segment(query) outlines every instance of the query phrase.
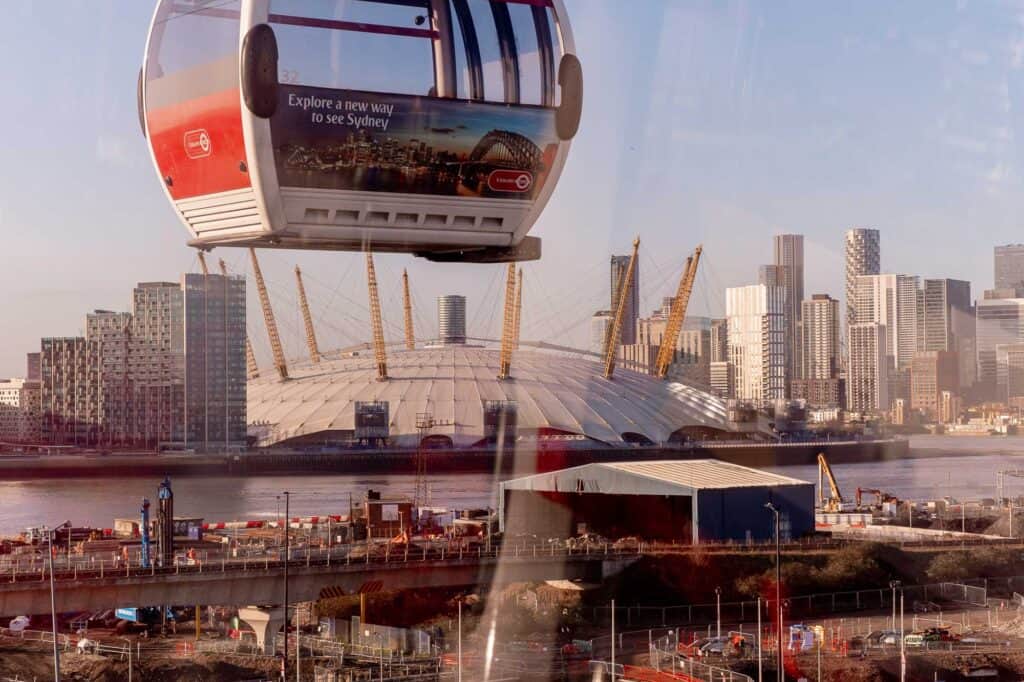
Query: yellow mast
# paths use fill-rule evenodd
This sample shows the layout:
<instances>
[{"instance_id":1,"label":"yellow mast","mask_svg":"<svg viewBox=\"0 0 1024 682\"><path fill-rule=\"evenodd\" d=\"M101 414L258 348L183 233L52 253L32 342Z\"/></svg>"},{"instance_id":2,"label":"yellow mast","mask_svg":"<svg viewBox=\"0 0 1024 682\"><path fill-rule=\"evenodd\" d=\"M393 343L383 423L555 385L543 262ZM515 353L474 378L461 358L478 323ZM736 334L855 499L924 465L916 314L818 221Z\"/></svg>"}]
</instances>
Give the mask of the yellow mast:
<instances>
[{"instance_id":1,"label":"yellow mast","mask_svg":"<svg viewBox=\"0 0 1024 682\"><path fill-rule=\"evenodd\" d=\"M204 252L198 250L197 257L201 267L202 273L204 276L209 275L209 271Z\"/></svg>"},{"instance_id":2,"label":"yellow mast","mask_svg":"<svg viewBox=\"0 0 1024 682\"><path fill-rule=\"evenodd\" d=\"M250 247L249 252L263 312L275 366L282 381L288 379L288 369L268 293L254 248Z\"/></svg>"},{"instance_id":3,"label":"yellow mast","mask_svg":"<svg viewBox=\"0 0 1024 682\"><path fill-rule=\"evenodd\" d=\"M304 322L308 348L311 362L315 364L319 363L321 359L321 355L318 346L312 317L310 311L300 268L296 265L295 270L300 306Z\"/></svg>"},{"instance_id":4,"label":"yellow mast","mask_svg":"<svg viewBox=\"0 0 1024 682\"><path fill-rule=\"evenodd\" d=\"M519 350L520 334L520 329L522 301L523 277L523 271L521 267L518 271L518 277L516 289L515 300L514 335L514 340L513 349Z\"/></svg>"},{"instance_id":5,"label":"yellow mast","mask_svg":"<svg viewBox=\"0 0 1024 682\"><path fill-rule=\"evenodd\" d=\"M409 281L407 271L403 269L402 279L403 285L404 318L405 326L405 344L407 350L415 350L415 342L413 321L411 299L409 285Z\"/></svg>"},{"instance_id":6,"label":"yellow mast","mask_svg":"<svg viewBox=\"0 0 1024 682\"><path fill-rule=\"evenodd\" d=\"M388 377L381 311L372 252L366 251L366 261L373 342L377 371L379 381L386 381Z\"/></svg>"},{"instance_id":7,"label":"yellow mast","mask_svg":"<svg viewBox=\"0 0 1024 682\"><path fill-rule=\"evenodd\" d=\"M612 380L614 372L616 355L620 339L626 304L630 292L638 254L638 248L640 243L639 236L633 240L633 251L627 269L623 274L618 284L618 291L619 295L613 315L612 325L606 339L604 377Z\"/></svg>"},{"instance_id":8,"label":"yellow mast","mask_svg":"<svg viewBox=\"0 0 1024 682\"><path fill-rule=\"evenodd\" d=\"M506 287L504 304L500 359L498 379L503 380L508 378L510 374L511 359L515 341L514 333L515 315L515 296L516 280L515 267L514 263L509 263L507 269Z\"/></svg>"},{"instance_id":9,"label":"yellow mast","mask_svg":"<svg viewBox=\"0 0 1024 682\"><path fill-rule=\"evenodd\" d=\"M660 378L664 378L672 361L673 352L684 321L702 251L702 246L698 245L692 256L687 259L683 274L680 280L676 296L673 301L664 334L662 338L656 362L655 375Z\"/></svg>"}]
</instances>

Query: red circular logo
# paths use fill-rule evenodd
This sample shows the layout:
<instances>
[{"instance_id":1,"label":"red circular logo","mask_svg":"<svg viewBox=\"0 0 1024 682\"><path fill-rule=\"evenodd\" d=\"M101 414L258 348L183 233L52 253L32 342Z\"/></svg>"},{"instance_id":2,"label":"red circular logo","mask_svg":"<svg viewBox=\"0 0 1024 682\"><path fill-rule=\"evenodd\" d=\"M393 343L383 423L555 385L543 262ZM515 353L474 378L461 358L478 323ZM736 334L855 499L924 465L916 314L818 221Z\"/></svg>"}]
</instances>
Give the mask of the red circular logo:
<instances>
[{"instance_id":1,"label":"red circular logo","mask_svg":"<svg viewBox=\"0 0 1024 682\"><path fill-rule=\"evenodd\" d=\"M527 171L507 170L494 170L488 177L488 186L492 191L521 193L526 192L532 187L533 181L532 173Z\"/></svg>"}]
</instances>

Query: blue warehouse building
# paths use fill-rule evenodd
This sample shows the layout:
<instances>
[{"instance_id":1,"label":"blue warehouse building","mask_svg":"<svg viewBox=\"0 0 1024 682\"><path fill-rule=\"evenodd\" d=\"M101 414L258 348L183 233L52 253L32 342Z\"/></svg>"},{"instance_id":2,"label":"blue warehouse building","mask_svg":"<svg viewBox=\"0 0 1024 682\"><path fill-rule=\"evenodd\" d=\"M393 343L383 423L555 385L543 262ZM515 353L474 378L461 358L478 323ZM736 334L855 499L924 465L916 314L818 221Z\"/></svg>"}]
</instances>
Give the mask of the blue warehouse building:
<instances>
[{"instance_id":1,"label":"blue warehouse building","mask_svg":"<svg viewBox=\"0 0 1024 682\"><path fill-rule=\"evenodd\" d=\"M780 510L782 539L800 537L814 530L814 483L717 460L707 459L594 463L510 480L500 484L499 513L503 531L510 535L529 534L545 537L567 537L587 530L611 539L634 536L646 539L692 543L730 541L760 541L774 539L774 515L764 506L770 501Z\"/></svg>"}]
</instances>

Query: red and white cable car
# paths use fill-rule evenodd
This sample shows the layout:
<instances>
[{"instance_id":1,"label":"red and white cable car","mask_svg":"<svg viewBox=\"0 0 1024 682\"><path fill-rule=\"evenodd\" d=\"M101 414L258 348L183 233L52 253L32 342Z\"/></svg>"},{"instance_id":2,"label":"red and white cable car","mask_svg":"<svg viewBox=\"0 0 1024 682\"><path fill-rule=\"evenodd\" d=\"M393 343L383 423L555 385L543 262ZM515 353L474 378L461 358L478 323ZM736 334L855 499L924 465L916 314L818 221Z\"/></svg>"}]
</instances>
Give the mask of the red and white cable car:
<instances>
[{"instance_id":1,"label":"red and white cable car","mask_svg":"<svg viewBox=\"0 0 1024 682\"><path fill-rule=\"evenodd\" d=\"M168 197L190 231L195 247L239 246L408 252L441 261L498 262L539 258L540 239L526 236L554 190L578 126L582 104L582 73L562 0L160 0L154 15L139 83L140 119Z\"/></svg>"}]
</instances>

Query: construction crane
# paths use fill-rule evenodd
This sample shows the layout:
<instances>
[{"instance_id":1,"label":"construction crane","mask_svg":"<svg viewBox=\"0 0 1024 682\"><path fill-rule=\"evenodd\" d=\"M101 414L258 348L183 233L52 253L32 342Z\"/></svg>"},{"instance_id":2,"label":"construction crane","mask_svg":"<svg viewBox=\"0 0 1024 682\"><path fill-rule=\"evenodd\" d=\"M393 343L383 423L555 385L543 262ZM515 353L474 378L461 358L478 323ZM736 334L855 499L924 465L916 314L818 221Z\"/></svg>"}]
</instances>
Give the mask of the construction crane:
<instances>
[{"instance_id":1,"label":"construction crane","mask_svg":"<svg viewBox=\"0 0 1024 682\"><path fill-rule=\"evenodd\" d=\"M374 351L377 370L377 381L386 381L388 377L382 318L376 277L372 252L367 250L366 257L367 277Z\"/></svg>"},{"instance_id":2,"label":"construction crane","mask_svg":"<svg viewBox=\"0 0 1024 682\"><path fill-rule=\"evenodd\" d=\"M819 508L823 511L833 513L843 511L846 504L830 466L823 452L817 455L818 469L818 498ZM825 496L824 485L825 480L827 480L830 492L828 497Z\"/></svg>"},{"instance_id":3,"label":"construction crane","mask_svg":"<svg viewBox=\"0 0 1024 682\"><path fill-rule=\"evenodd\" d=\"M413 320L412 307L407 270L403 269L402 279L403 285L403 299L404 311L405 333L405 346L407 350L415 350L415 342Z\"/></svg>"},{"instance_id":4,"label":"construction crane","mask_svg":"<svg viewBox=\"0 0 1024 682\"><path fill-rule=\"evenodd\" d=\"M251 380L259 377L259 370L252 344L248 334L246 334L246 351L247 379ZM218 264L222 275L228 277L227 265L223 259L219 259ZM200 262L205 274L208 274L205 264L205 259L200 251Z\"/></svg>"},{"instance_id":5,"label":"construction crane","mask_svg":"<svg viewBox=\"0 0 1024 682\"><path fill-rule=\"evenodd\" d=\"M510 374L511 360L515 342L515 298L516 276L514 263L509 263L507 269L500 357L498 380L506 380Z\"/></svg>"},{"instance_id":6,"label":"construction crane","mask_svg":"<svg viewBox=\"0 0 1024 682\"><path fill-rule=\"evenodd\" d=\"M269 296L254 247L250 247L249 251L255 279L262 308L275 366L281 381L289 378L287 365L284 354Z\"/></svg>"},{"instance_id":7,"label":"construction crane","mask_svg":"<svg viewBox=\"0 0 1024 682\"><path fill-rule=\"evenodd\" d=\"M515 299L514 336L514 350L519 350L522 304L523 276L523 271L521 267L518 271L518 276Z\"/></svg>"},{"instance_id":8,"label":"construction crane","mask_svg":"<svg viewBox=\"0 0 1024 682\"><path fill-rule=\"evenodd\" d=\"M296 265L295 270L300 306L303 317L310 359L313 364L319 364L321 360L321 355L318 346L312 317L310 311L300 268Z\"/></svg>"},{"instance_id":9,"label":"construction crane","mask_svg":"<svg viewBox=\"0 0 1024 682\"><path fill-rule=\"evenodd\" d=\"M426 448L425 441L433 428L438 427L455 426L455 421L446 419L435 419L431 412L421 412L416 414L415 423L419 436L416 457L416 470L414 488L413 505L417 510L428 502L426 455Z\"/></svg>"},{"instance_id":10,"label":"construction crane","mask_svg":"<svg viewBox=\"0 0 1024 682\"><path fill-rule=\"evenodd\" d=\"M661 340L656 362L655 375L660 378L665 377L671 364L677 340L681 331L693 286L702 251L702 246L698 245L692 256L687 259L683 274L680 279L676 295L673 300L664 334Z\"/></svg>"},{"instance_id":11,"label":"construction crane","mask_svg":"<svg viewBox=\"0 0 1024 682\"><path fill-rule=\"evenodd\" d=\"M197 251L197 256L201 269L203 276L209 275L209 271L204 252L202 251Z\"/></svg>"},{"instance_id":12,"label":"construction crane","mask_svg":"<svg viewBox=\"0 0 1024 682\"><path fill-rule=\"evenodd\" d=\"M618 285L618 300L613 315L613 321L606 338L604 375L605 379L612 379L615 366L615 361L618 348L626 305L630 292L637 259L640 240L637 236L633 242L633 251L627 268L620 278Z\"/></svg>"}]
</instances>

